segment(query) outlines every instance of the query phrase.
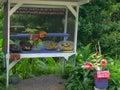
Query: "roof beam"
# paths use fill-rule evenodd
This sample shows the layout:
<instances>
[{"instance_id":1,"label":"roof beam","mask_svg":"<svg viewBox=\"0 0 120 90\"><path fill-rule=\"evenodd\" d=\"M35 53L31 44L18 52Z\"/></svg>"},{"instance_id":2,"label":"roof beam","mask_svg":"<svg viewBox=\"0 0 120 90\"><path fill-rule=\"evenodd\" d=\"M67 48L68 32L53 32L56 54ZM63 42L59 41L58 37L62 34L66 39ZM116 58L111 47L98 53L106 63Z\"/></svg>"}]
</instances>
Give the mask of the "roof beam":
<instances>
[{"instance_id":1,"label":"roof beam","mask_svg":"<svg viewBox=\"0 0 120 90\"><path fill-rule=\"evenodd\" d=\"M17 3L9 12L10 17L23 3Z\"/></svg>"},{"instance_id":2,"label":"roof beam","mask_svg":"<svg viewBox=\"0 0 120 90\"><path fill-rule=\"evenodd\" d=\"M71 5L75 6L78 5L78 2L66 1L47 1L33 0L11 0L11 3L21 3L22 2L24 4L37 4L50 5Z\"/></svg>"},{"instance_id":3,"label":"roof beam","mask_svg":"<svg viewBox=\"0 0 120 90\"><path fill-rule=\"evenodd\" d=\"M70 5L67 5L68 8L72 13L75 17L77 17L77 13L75 9Z\"/></svg>"},{"instance_id":4,"label":"roof beam","mask_svg":"<svg viewBox=\"0 0 120 90\"><path fill-rule=\"evenodd\" d=\"M82 5L88 3L89 3L90 0L82 0L78 2L78 5Z\"/></svg>"}]
</instances>

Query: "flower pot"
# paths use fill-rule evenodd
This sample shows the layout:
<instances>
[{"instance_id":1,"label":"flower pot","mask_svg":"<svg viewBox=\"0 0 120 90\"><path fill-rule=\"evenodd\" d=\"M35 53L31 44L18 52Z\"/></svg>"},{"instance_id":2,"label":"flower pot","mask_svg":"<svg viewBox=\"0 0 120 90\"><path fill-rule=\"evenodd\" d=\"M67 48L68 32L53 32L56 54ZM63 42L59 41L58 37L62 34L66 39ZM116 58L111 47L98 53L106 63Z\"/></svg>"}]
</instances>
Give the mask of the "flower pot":
<instances>
[{"instance_id":1,"label":"flower pot","mask_svg":"<svg viewBox=\"0 0 120 90\"><path fill-rule=\"evenodd\" d=\"M105 89L101 89L94 87L94 90L107 90Z\"/></svg>"},{"instance_id":2,"label":"flower pot","mask_svg":"<svg viewBox=\"0 0 120 90\"><path fill-rule=\"evenodd\" d=\"M98 78L97 75L97 71L95 71L94 74L94 83L96 88L100 89L104 89L108 87L108 78L105 78L101 77L103 78Z\"/></svg>"},{"instance_id":3,"label":"flower pot","mask_svg":"<svg viewBox=\"0 0 120 90\"><path fill-rule=\"evenodd\" d=\"M10 77L12 85L13 84L17 84L19 81L19 76L16 74L15 74Z\"/></svg>"}]
</instances>

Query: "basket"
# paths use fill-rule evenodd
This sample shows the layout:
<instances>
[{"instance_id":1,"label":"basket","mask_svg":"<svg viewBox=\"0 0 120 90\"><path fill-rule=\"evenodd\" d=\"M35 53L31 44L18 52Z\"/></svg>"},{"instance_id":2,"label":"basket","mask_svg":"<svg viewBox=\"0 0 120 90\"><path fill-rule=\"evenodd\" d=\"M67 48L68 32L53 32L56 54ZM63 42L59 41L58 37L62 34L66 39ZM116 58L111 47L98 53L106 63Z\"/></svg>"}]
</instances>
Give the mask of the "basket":
<instances>
[{"instance_id":1,"label":"basket","mask_svg":"<svg viewBox=\"0 0 120 90\"><path fill-rule=\"evenodd\" d=\"M74 45L72 41L60 41L58 45L59 48L64 51L72 51L74 47Z\"/></svg>"},{"instance_id":2,"label":"basket","mask_svg":"<svg viewBox=\"0 0 120 90\"><path fill-rule=\"evenodd\" d=\"M49 50L56 49L58 44L57 42L53 41L43 41L43 44L44 48Z\"/></svg>"},{"instance_id":3,"label":"basket","mask_svg":"<svg viewBox=\"0 0 120 90\"><path fill-rule=\"evenodd\" d=\"M10 52L15 53L19 53L21 50L20 46L15 44L10 44Z\"/></svg>"},{"instance_id":4,"label":"basket","mask_svg":"<svg viewBox=\"0 0 120 90\"><path fill-rule=\"evenodd\" d=\"M22 41L21 40L20 45L22 49L22 50L27 51L28 51L32 49L32 44L26 41Z\"/></svg>"}]
</instances>

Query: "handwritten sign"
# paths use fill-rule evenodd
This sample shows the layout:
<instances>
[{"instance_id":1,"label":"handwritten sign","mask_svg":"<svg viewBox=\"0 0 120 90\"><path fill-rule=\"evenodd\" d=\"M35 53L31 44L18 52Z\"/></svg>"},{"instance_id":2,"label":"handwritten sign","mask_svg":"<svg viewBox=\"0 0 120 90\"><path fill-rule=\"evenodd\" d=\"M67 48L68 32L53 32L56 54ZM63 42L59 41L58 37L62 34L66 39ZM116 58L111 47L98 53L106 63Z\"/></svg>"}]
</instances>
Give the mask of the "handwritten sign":
<instances>
[{"instance_id":1,"label":"handwritten sign","mask_svg":"<svg viewBox=\"0 0 120 90\"><path fill-rule=\"evenodd\" d=\"M111 73L107 70L105 71L97 71L97 78L109 78L110 74Z\"/></svg>"}]
</instances>

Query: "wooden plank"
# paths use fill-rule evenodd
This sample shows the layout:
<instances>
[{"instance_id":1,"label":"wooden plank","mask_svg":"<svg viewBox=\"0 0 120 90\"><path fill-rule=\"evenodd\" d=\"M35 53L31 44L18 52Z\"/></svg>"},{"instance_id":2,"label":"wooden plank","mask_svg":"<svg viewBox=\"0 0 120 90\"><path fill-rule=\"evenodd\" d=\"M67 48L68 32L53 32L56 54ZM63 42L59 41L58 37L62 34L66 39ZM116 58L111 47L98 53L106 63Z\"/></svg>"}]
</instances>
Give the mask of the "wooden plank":
<instances>
[{"instance_id":1,"label":"wooden plank","mask_svg":"<svg viewBox=\"0 0 120 90\"><path fill-rule=\"evenodd\" d=\"M69 5L67 5L68 8L72 13L75 17L77 17L77 13L73 7Z\"/></svg>"},{"instance_id":2,"label":"wooden plank","mask_svg":"<svg viewBox=\"0 0 120 90\"><path fill-rule=\"evenodd\" d=\"M25 4L39 4L43 5L41 4L46 5L71 5L75 6L78 5L78 2L68 1L49 1L41 0L43 1L39 0L11 0L11 3L19 3L23 2Z\"/></svg>"},{"instance_id":3,"label":"wooden plank","mask_svg":"<svg viewBox=\"0 0 120 90\"><path fill-rule=\"evenodd\" d=\"M24 3L19 3L17 4L9 11L9 15L11 15Z\"/></svg>"}]
</instances>

